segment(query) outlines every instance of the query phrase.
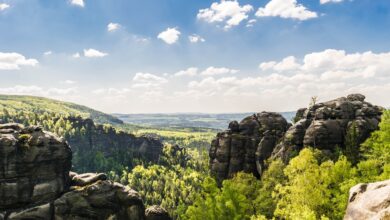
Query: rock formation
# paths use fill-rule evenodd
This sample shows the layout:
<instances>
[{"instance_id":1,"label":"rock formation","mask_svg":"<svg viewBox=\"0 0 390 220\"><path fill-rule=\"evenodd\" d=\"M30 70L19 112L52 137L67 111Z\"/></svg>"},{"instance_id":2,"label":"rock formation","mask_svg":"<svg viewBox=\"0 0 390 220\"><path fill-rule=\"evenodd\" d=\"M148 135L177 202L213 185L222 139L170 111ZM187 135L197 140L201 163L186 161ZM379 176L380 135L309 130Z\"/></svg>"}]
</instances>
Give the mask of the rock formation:
<instances>
[{"instance_id":1,"label":"rock formation","mask_svg":"<svg viewBox=\"0 0 390 220\"><path fill-rule=\"evenodd\" d=\"M211 171L216 177L219 182L231 176L240 171L252 173L258 177L261 171L264 160L271 156L274 147L279 139L283 136L289 125L285 119L280 114L276 113L263 112L261 113L255 114L244 119L239 123L235 120L229 124L229 130L219 133L216 138L212 142L209 154L210 158L210 165Z\"/></svg>"},{"instance_id":2,"label":"rock formation","mask_svg":"<svg viewBox=\"0 0 390 220\"><path fill-rule=\"evenodd\" d=\"M303 147L310 146L330 153L334 152L338 149L345 149L346 134L353 129L357 145L359 145L367 139L372 131L377 130L383 108L376 106L364 101L365 97L360 94L352 94L347 97L343 97L327 102L315 104L308 108L299 109L296 114L294 125L291 126L280 114L268 112L259 113L244 119L239 123L236 121L230 122L228 130L217 134L217 138L212 141L209 153L211 173L216 176L219 182L227 178L240 171L252 173L259 178L264 168L264 161L270 157L275 158L280 158L287 163L290 158L298 153Z\"/></svg>"},{"instance_id":3,"label":"rock formation","mask_svg":"<svg viewBox=\"0 0 390 220\"><path fill-rule=\"evenodd\" d=\"M65 140L45 131L38 127L24 127L18 124L5 124L0 126L0 220L33 219L129 219L134 220L145 219L145 209L140 195L130 188L108 180L105 174L78 174L70 172L72 152Z\"/></svg>"},{"instance_id":4,"label":"rock formation","mask_svg":"<svg viewBox=\"0 0 390 220\"><path fill-rule=\"evenodd\" d=\"M67 119L72 124L72 128L79 130L85 130L83 133L71 135L72 136L65 137L75 154L73 165L75 170L82 172L97 172L100 170L90 170L93 168L88 166L88 164L84 164L85 160L79 160L78 154L84 156L90 154L92 158L95 156L96 152L100 152L104 153L105 158L111 158L130 168L135 158L150 162L156 163L159 159L162 153L163 145L158 139L142 136L140 138L126 132L116 130L115 128L94 123L92 119L84 119L80 117L68 117Z\"/></svg>"},{"instance_id":5,"label":"rock formation","mask_svg":"<svg viewBox=\"0 0 390 220\"><path fill-rule=\"evenodd\" d=\"M385 181L367 184L359 184L350 189L349 202L344 219L345 220L385 220L390 219L390 180Z\"/></svg>"},{"instance_id":6,"label":"rock formation","mask_svg":"<svg viewBox=\"0 0 390 220\"><path fill-rule=\"evenodd\" d=\"M295 120L296 122L286 133L281 141L276 147L273 153L273 158L278 157L287 162L294 153L299 152L303 147L308 146L316 148L326 152L334 152L338 148L345 149L346 136L349 132L354 131L357 146L359 145L369 137L370 133L378 129L379 124L383 108L376 106L364 101L366 96L359 94L353 94L346 97L342 97L337 99L322 103L315 104L307 109L300 109L297 113Z\"/></svg>"}]
</instances>

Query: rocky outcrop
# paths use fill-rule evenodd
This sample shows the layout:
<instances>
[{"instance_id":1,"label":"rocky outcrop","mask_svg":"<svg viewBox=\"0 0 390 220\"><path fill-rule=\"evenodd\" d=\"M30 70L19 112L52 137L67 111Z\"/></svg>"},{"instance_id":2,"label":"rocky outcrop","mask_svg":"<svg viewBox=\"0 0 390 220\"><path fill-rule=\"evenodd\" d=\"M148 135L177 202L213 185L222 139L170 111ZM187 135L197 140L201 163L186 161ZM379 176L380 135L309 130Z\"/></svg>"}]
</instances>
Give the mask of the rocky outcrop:
<instances>
[{"instance_id":1,"label":"rocky outcrop","mask_svg":"<svg viewBox=\"0 0 390 220\"><path fill-rule=\"evenodd\" d=\"M217 134L217 138L212 141L209 153L210 159L210 166L212 174L216 177L219 182L230 177L240 171L251 173L258 177L261 176L262 171L265 167L264 161L270 157L274 158L280 158L287 163L290 158L298 153L303 147L310 146L331 154L339 149L345 149L346 145L346 137L352 131L355 144L358 146L368 138L371 132L377 130L380 120L383 108L371 104L365 101L365 97L360 94L354 94L326 102L315 104L308 108L303 108L298 110L292 126L279 114L275 113L265 112L260 113L247 117L240 122L234 121L229 124L229 130Z\"/></svg>"},{"instance_id":2,"label":"rocky outcrop","mask_svg":"<svg viewBox=\"0 0 390 220\"><path fill-rule=\"evenodd\" d=\"M331 153L338 149L345 149L346 136L349 132L353 132L355 136L356 145L359 145L369 137L370 133L378 129L379 124L383 108L371 104L365 101L365 97L360 94L353 94L346 97L342 97L337 99L322 103L315 104L307 109L300 109L297 113L295 120L296 122L286 133L281 141L274 150L273 155L274 158L281 158L286 162L304 147L309 146Z\"/></svg>"},{"instance_id":3,"label":"rocky outcrop","mask_svg":"<svg viewBox=\"0 0 390 220\"><path fill-rule=\"evenodd\" d=\"M390 219L390 180L385 181L367 184L359 184L353 187L350 191L349 202L344 219L345 220L385 220Z\"/></svg>"},{"instance_id":4,"label":"rocky outcrop","mask_svg":"<svg viewBox=\"0 0 390 220\"><path fill-rule=\"evenodd\" d=\"M130 188L108 180L106 174L80 174L69 172L71 167L71 151L65 140L45 131L38 127L24 127L18 124L5 124L0 126L0 219L10 220L23 219L128 219L136 220L145 219L145 209L140 195Z\"/></svg>"},{"instance_id":5,"label":"rocky outcrop","mask_svg":"<svg viewBox=\"0 0 390 220\"><path fill-rule=\"evenodd\" d=\"M217 180L220 182L225 179L232 177L236 172L243 171L258 176L262 169L264 160L271 156L274 147L279 139L283 136L289 125L285 119L278 113L263 112L261 113L255 114L244 119L239 123L235 120L229 124L229 130L219 133L216 138L212 142L209 153L210 159L210 166L212 174L216 176Z\"/></svg>"},{"instance_id":6,"label":"rocky outcrop","mask_svg":"<svg viewBox=\"0 0 390 220\"><path fill-rule=\"evenodd\" d=\"M24 207L29 204L34 204L43 203L54 199L68 189L70 180L68 174L71 167L71 159L72 153L65 141L48 132L43 132L41 128L37 127L29 127L25 128L18 124L5 124L0 126L0 210Z\"/></svg>"}]
</instances>

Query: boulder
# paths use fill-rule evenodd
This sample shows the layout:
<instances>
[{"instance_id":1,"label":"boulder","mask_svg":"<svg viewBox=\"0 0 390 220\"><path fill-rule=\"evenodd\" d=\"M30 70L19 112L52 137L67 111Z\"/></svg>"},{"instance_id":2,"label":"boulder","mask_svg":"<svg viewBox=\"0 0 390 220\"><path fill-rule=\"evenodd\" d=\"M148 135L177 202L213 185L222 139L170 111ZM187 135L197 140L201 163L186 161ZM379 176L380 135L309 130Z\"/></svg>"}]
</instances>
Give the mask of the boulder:
<instances>
[{"instance_id":1,"label":"boulder","mask_svg":"<svg viewBox=\"0 0 390 220\"><path fill-rule=\"evenodd\" d=\"M145 213L146 217L146 220L172 220L172 218L171 218L166 210L159 206L154 205L146 209Z\"/></svg>"},{"instance_id":2,"label":"boulder","mask_svg":"<svg viewBox=\"0 0 390 220\"><path fill-rule=\"evenodd\" d=\"M349 202L344 219L345 220L385 220L390 219L390 180L385 181L366 184L359 184L350 189Z\"/></svg>"}]
</instances>

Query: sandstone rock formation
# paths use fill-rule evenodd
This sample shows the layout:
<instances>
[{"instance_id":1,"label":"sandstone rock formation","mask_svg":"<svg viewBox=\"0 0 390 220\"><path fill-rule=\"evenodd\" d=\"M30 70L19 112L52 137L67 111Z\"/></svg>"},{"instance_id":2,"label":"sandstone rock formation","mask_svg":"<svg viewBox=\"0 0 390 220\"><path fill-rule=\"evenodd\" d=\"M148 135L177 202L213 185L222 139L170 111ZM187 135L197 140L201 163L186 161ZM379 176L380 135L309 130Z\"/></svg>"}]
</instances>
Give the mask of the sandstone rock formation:
<instances>
[{"instance_id":1,"label":"sandstone rock formation","mask_svg":"<svg viewBox=\"0 0 390 220\"><path fill-rule=\"evenodd\" d=\"M279 139L283 136L289 125L285 119L280 114L276 113L263 112L261 113L255 114L244 119L239 123L234 121L229 124L229 130L219 133L216 138L212 142L209 154L210 158L210 165L211 171L216 177L219 182L230 177L241 170L259 176L259 171L261 172L264 160L271 156L274 147Z\"/></svg>"},{"instance_id":2,"label":"sandstone rock formation","mask_svg":"<svg viewBox=\"0 0 390 220\"><path fill-rule=\"evenodd\" d=\"M295 123L291 126L287 122L280 114L267 112L259 113L244 119L239 123L236 121L230 122L228 130L218 134L216 138L212 141L209 153L211 173L216 176L219 182L227 178L240 171L252 173L259 178L264 168L264 161L270 157L275 158L280 158L287 163L290 158L295 155L304 147L308 146L316 148L328 153L334 152L339 148L344 150L347 133L353 129L355 136L356 144L359 145L367 139L372 131L377 131L383 108L376 106L364 101L365 97L360 94L352 94L347 97L343 97L326 102L315 104L308 108L299 109L296 114Z\"/></svg>"},{"instance_id":3,"label":"sandstone rock formation","mask_svg":"<svg viewBox=\"0 0 390 220\"><path fill-rule=\"evenodd\" d=\"M131 167L134 158L145 160L147 162L151 162L156 163L162 154L163 144L157 139L143 136L137 137L132 134L126 133L128 132L119 131L112 127L108 127L99 124L95 124L93 120L89 119L84 119L80 117L71 117L66 118L72 123L72 128L85 131L81 134L77 134L67 137L65 137L72 149L75 155L76 155L73 162L74 170L81 172L97 172L100 170L92 170L84 160L79 161L77 155L86 155L91 154L91 158L95 156L96 152L103 152L106 158L110 158L111 157L125 166ZM121 155L118 159L117 155Z\"/></svg>"},{"instance_id":4,"label":"sandstone rock formation","mask_svg":"<svg viewBox=\"0 0 390 220\"><path fill-rule=\"evenodd\" d=\"M36 204L46 202L54 199L69 188L70 179L68 174L71 167L71 160L72 154L70 149L64 140L59 138L48 132L44 132L38 127L32 127L24 128L18 124L5 124L0 126L0 210L24 207L29 204Z\"/></svg>"},{"instance_id":5,"label":"sandstone rock formation","mask_svg":"<svg viewBox=\"0 0 390 220\"><path fill-rule=\"evenodd\" d=\"M359 184L353 187L350 191L349 202L344 219L345 220L386 220L390 219L390 180L385 181L367 184Z\"/></svg>"},{"instance_id":6,"label":"sandstone rock formation","mask_svg":"<svg viewBox=\"0 0 390 220\"><path fill-rule=\"evenodd\" d=\"M71 151L65 140L45 131L38 127L24 127L18 124L5 124L0 126L0 219L10 220L23 219L132 219L145 219L145 209L140 195L133 190L120 184L108 180L105 174L78 174L71 172Z\"/></svg>"},{"instance_id":7,"label":"sandstone rock formation","mask_svg":"<svg viewBox=\"0 0 390 220\"><path fill-rule=\"evenodd\" d=\"M276 147L273 153L273 157L281 157L286 163L294 153L299 152L304 146L310 146L328 152L334 152L338 148L345 149L345 138L348 132L354 130L356 135L355 138L358 146L369 137L370 133L378 129L379 124L383 108L376 106L364 101L365 97L360 94L353 94L346 97L342 97L331 101L315 104L308 108L299 110L295 119L296 123L288 130L281 141Z\"/></svg>"}]
</instances>

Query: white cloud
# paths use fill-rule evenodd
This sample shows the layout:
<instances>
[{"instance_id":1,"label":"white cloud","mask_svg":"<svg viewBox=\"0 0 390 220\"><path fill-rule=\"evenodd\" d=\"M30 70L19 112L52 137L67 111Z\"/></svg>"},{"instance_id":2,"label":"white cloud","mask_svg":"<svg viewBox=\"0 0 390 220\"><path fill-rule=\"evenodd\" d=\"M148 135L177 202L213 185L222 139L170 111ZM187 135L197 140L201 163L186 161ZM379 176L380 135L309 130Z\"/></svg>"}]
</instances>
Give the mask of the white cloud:
<instances>
[{"instance_id":1,"label":"white cloud","mask_svg":"<svg viewBox=\"0 0 390 220\"><path fill-rule=\"evenodd\" d=\"M70 0L70 3L73 5L81 7L85 7L85 5L84 0Z\"/></svg>"},{"instance_id":2,"label":"white cloud","mask_svg":"<svg viewBox=\"0 0 390 220\"><path fill-rule=\"evenodd\" d=\"M191 67L185 70L182 70L174 74L174 76L196 76L198 73L198 68L194 67Z\"/></svg>"},{"instance_id":3,"label":"white cloud","mask_svg":"<svg viewBox=\"0 0 390 220\"><path fill-rule=\"evenodd\" d=\"M137 72L133 78L133 82L134 82L132 86L134 88L143 88L158 87L168 82L168 81L166 78L155 75L150 73L147 73Z\"/></svg>"},{"instance_id":4,"label":"white cloud","mask_svg":"<svg viewBox=\"0 0 390 220\"><path fill-rule=\"evenodd\" d=\"M224 67L219 68L211 66L212 67L209 67L201 73L201 75L208 76L218 75L227 74L233 74L238 72L238 70L232 69L231 69Z\"/></svg>"},{"instance_id":5,"label":"white cloud","mask_svg":"<svg viewBox=\"0 0 390 220\"><path fill-rule=\"evenodd\" d=\"M343 0L320 0L321 5L322 4L333 3L339 3L345 1Z\"/></svg>"},{"instance_id":6,"label":"white cloud","mask_svg":"<svg viewBox=\"0 0 390 220\"><path fill-rule=\"evenodd\" d=\"M52 51L47 51L43 53L45 54L43 55L48 56L52 54Z\"/></svg>"},{"instance_id":7,"label":"white cloud","mask_svg":"<svg viewBox=\"0 0 390 220\"><path fill-rule=\"evenodd\" d=\"M295 70L299 68L300 65L296 62L296 58L292 56L290 56L285 58L280 62L279 63L274 61L268 62L264 62L259 65L259 68L263 70L263 71L268 70L272 70L280 72L283 71Z\"/></svg>"},{"instance_id":8,"label":"white cloud","mask_svg":"<svg viewBox=\"0 0 390 220\"><path fill-rule=\"evenodd\" d=\"M216 75L188 82L186 90L175 92L176 98L182 102L186 102L185 98L191 97L192 102L198 100L198 104L202 106L206 105L211 109L218 111L247 111L251 109L258 111L266 110L279 111L293 110L298 108L307 106L311 97L317 95L324 101L353 93L362 93L367 96L367 100L380 105L389 106L390 104L386 97L390 92L390 53L374 53L369 51L361 53L348 53L342 50L327 49L323 51L307 54L301 58L289 56L279 61L272 61L261 65L264 70L272 70L277 72L269 74L263 72L261 76L242 77L241 75L227 76L220 77Z\"/></svg>"},{"instance_id":9,"label":"white cloud","mask_svg":"<svg viewBox=\"0 0 390 220\"><path fill-rule=\"evenodd\" d=\"M119 88L109 88L107 89L103 88L101 89L97 89L92 91L93 94L100 95L104 94L107 95L113 95L118 96L124 95L130 92L131 92L131 90L127 88L117 89Z\"/></svg>"},{"instance_id":10,"label":"white cloud","mask_svg":"<svg viewBox=\"0 0 390 220\"><path fill-rule=\"evenodd\" d=\"M117 23L109 23L107 26L107 31L109 32L113 32L117 30L121 27L121 25Z\"/></svg>"},{"instance_id":11,"label":"white cloud","mask_svg":"<svg viewBox=\"0 0 390 220\"><path fill-rule=\"evenodd\" d=\"M205 39L202 37L198 35L194 34L193 34L188 37L190 42L192 43L205 42Z\"/></svg>"},{"instance_id":12,"label":"white cloud","mask_svg":"<svg viewBox=\"0 0 390 220\"><path fill-rule=\"evenodd\" d=\"M16 70L20 69L21 66L34 66L38 65L39 62L35 59L27 59L22 55L18 53L4 53L0 52L0 70Z\"/></svg>"},{"instance_id":13,"label":"white cloud","mask_svg":"<svg viewBox=\"0 0 390 220\"><path fill-rule=\"evenodd\" d=\"M72 80L65 80L64 83L67 84L75 84L76 82Z\"/></svg>"},{"instance_id":14,"label":"white cloud","mask_svg":"<svg viewBox=\"0 0 390 220\"><path fill-rule=\"evenodd\" d=\"M33 85L29 86L17 85L13 87L1 88L0 89L0 93L4 94L25 95L47 96L51 97L74 94L78 93L76 88L51 88L45 89L41 87Z\"/></svg>"},{"instance_id":15,"label":"white cloud","mask_svg":"<svg viewBox=\"0 0 390 220\"><path fill-rule=\"evenodd\" d=\"M261 17L275 17L288 18L300 20L302 21L305 20L316 18L318 17L317 13L309 10L304 6L302 4L298 4L296 0L270 0L272 1L268 2L266 6L262 8L259 8L257 12L256 11L256 16Z\"/></svg>"},{"instance_id":16,"label":"white cloud","mask_svg":"<svg viewBox=\"0 0 390 220\"><path fill-rule=\"evenodd\" d=\"M91 49L84 49L84 55L85 57L96 58L104 57L108 55L107 53L102 52L95 49L89 48Z\"/></svg>"},{"instance_id":17,"label":"white cloud","mask_svg":"<svg viewBox=\"0 0 390 220\"><path fill-rule=\"evenodd\" d=\"M253 7L249 4L241 6L237 0L232 1L223 0L219 3L215 2L211 4L210 8L200 9L197 15L197 19L203 20L209 23L215 23L224 22L225 24L224 28L227 29L231 28L231 27L239 25L242 21L248 19L248 13L253 10Z\"/></svg>"},{"instance_id":18,"label":"white cloud","mask_svg":"<svg viewBox=\"0 0 390 220\"><path fill-rule=\"evenodd\" d=\"M252 19L248 21L246 27L253 27L254 25L257 21L256 19Z\"/></svg>"},{"instance_id":19,"label":"white cloud","mask_svg":"<svg viewBox=\"0 0 390 220\"><path fill-rule=\"evenodd\" d=\"M75 58L80 58L81 57L80 53L76 52L78 53L73 54L72 57Z\"/></svg>"},{"instance_id":20,"label":"white cloud","mask_svg":"<svg viewBox=\"0 0 390 220\"><path fill-rule=\"evenodd\" d=\"M0 11L6 10L6 9L10 7L10 5L5 3L0 3Z\"/></svg>"},{"instance_id":21,"label":"white cloud","mask_svg":"<svg viewBox=\"0 0 390 220\"><path fill-rule=\"evenodd\" d=\"M168 44L172 44L176 43L179 39L180 33L181 35L180 31L177 30L177 28L167 28L166 30L158 34L157 38L162 40L166 43Z\"/></svg>"}]
</instances>

